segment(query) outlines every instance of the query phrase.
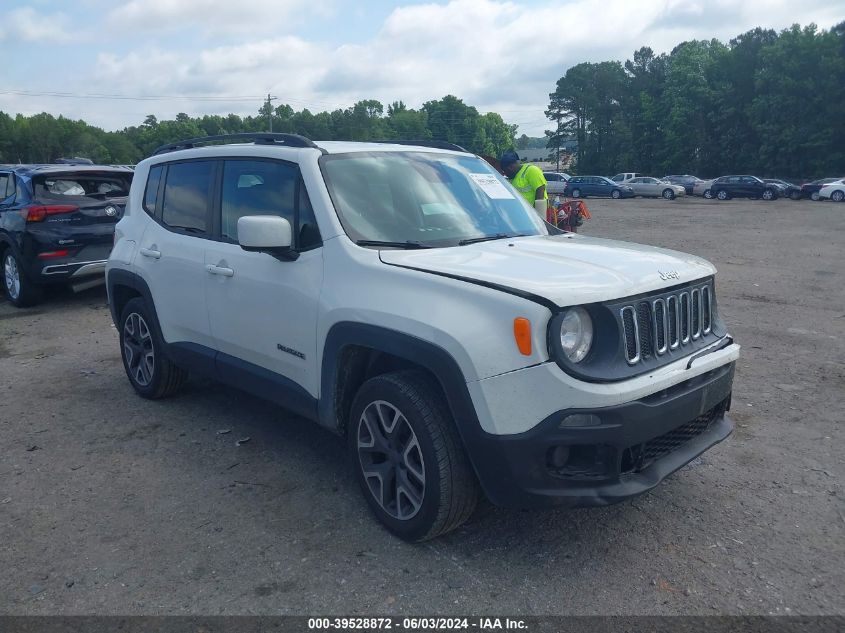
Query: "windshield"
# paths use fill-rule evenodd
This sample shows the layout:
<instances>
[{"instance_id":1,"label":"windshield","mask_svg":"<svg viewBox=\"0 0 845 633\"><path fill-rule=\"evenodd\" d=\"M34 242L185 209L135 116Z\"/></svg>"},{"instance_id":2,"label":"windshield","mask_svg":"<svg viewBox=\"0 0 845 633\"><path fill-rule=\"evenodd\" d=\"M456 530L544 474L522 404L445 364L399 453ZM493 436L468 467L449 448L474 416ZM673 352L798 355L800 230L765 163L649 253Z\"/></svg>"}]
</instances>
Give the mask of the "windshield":
<instances>
[{"instance_id":1,"label":"windshield","mask_svg":"<svg viewBox=\"0 0 845 633\"><path fill-rule=\"evenodd\" d=\"M523 235L545 235L549 230L533 208L489 164L475 156L419 152L371 152L322 156L321 164L326 184L344 229L354 242L391 242L393 246L411 245L436 247L457 245L463 241Z\"/></svg>"}]
</instances>

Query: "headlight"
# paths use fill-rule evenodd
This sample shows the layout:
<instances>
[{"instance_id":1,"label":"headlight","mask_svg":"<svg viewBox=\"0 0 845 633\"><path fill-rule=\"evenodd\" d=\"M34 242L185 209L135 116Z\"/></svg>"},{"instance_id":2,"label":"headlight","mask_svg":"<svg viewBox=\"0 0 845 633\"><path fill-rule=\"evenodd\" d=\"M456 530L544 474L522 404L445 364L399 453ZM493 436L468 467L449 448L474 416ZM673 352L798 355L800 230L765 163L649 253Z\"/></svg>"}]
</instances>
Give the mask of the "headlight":
<instances>
[{"instance_id":1,"label":"headlight","mask_svg":"<svg viewBox=\"0 0 845 633\"><path fill-rule=\"evenodd\" d=\"M576 307L567 310L560 322L559 336L562 350L571 362L577 363L584 359L590 351L593 338L593 323L588 313L584 308Z\"/></svg>"}]
</instances>

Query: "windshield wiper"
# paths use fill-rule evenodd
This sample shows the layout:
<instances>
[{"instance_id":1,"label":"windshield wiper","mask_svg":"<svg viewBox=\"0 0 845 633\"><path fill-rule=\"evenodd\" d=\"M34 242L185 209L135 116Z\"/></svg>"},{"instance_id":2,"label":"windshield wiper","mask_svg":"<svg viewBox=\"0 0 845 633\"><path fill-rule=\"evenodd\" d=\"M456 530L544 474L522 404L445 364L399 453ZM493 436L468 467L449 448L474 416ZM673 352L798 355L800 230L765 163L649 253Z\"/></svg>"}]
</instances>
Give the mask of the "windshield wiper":
<instances>
[{"instance_id":1,"label":"windshield wiper","mask_svg":"<svg viewBox=\"0 0 845 633\"><path fill-rule=\"evenodd\" d=\"M525 234L518 234L512 235L510 234L500 233L498 234L485 236L460 240L458 243L459 246L462 246L481 242L525 236Z\"/></svg>"},{"instance_id":2,"label":"windshield wiper","mask_svg":"<svg viewBox=\"0 0 845 633\"><path fill-rule=\"evenodd\" d=\"M393 241L365 240L358 240L354 242L361 246L377 246L409 249L420 249L435 248L432 246L423 244L418 241L403 241L405 242Z\"/></svg>"}]
</instances>

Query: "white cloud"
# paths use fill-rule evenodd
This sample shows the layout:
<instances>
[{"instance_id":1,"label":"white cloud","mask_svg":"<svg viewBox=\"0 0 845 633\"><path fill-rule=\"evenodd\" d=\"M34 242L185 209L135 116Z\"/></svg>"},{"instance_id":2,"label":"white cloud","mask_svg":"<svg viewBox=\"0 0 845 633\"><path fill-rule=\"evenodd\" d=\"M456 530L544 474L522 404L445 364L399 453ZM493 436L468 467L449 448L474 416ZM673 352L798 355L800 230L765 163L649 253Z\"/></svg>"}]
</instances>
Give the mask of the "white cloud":
<instances>
[{"instance_id":1,"label":"white cloud","mask_svg":"<svg viewBox=\"0 0 845 633\"><path fill-rule=\"evenodd\" d=\"M325 0L248 0L244 1L218 0L130 0L108 12L107 22L111 28L157 31L183 30L188 32L199 29L206 35L226 33L264 33L305 20L323 17L330 11L330 3Z\"/></svg>"},{"instance_id":2,"label":"white cloud","mask_svg":"<svg viewBox=\"0 0 845 633\"><path fill-rule=\"evenodd\" d=\"M82 39L84 30L72 26L69 17L63 13L41 14L31 7L23 7L6 12L0 21L0 41L9 40L13 41L51 43L64 43Z\"/></svg>"}]
</instances>

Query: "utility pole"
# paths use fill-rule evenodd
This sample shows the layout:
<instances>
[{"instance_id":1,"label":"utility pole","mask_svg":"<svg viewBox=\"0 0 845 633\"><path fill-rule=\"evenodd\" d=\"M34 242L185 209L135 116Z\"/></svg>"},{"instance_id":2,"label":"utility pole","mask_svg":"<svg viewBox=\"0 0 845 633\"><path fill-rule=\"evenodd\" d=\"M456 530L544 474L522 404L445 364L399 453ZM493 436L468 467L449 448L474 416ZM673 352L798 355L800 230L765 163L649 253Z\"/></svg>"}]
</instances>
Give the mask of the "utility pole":
<instances>
[{"instance_id":1,"label":"utility pole","mask_svg":"<svg viewBox=\"0 0 845 633\"><path fill-rule=\"evenodd\" d=\"M557 130L556 134L557 138L557 172L560 172L560 155L561 147L560 149L561 141L560 134L561 124L561 120L559 115L557 121Z\"/></svg>"},{"instance_id":2,"label":"utility pole","mask_svg":"<svg viewBox=\"0 0 845 633\"><path fill-rule=\"evenodd\" d=\"M278 97L272 97L268 92L266 104L267 111L269 132L272 133L273 129L272 124L272 108L271 101L276 100Z\"/></svg>"}]
</instances>

